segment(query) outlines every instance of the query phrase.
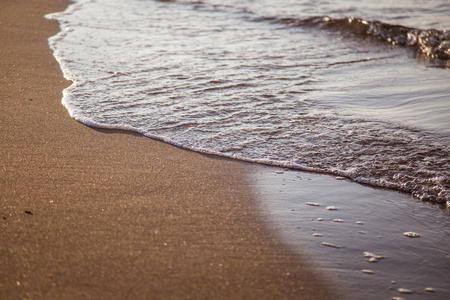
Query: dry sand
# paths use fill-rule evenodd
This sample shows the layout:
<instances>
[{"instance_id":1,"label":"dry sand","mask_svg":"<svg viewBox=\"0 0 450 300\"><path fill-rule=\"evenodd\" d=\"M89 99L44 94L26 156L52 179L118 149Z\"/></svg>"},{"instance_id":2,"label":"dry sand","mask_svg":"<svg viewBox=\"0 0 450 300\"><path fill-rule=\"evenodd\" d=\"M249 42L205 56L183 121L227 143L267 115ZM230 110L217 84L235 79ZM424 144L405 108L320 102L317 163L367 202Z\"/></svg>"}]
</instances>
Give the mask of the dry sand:
<instances>
[{"instance_id":1,"label":"dry sand","mask_svg":"<svg viewBox=\"0 0 450 300\"><path fill-rule=\"evenodd\" d=\"M43 14L64 10L68 2L58 0L3 0L0 11L0 203L0 299L282 299L329 299L331 288L304 264L299 256L278 243L260 215L254 199L248 192L249 188L246 176L255 166L230 160L220 159L182 150L172 146L133 134L89 128L71 119L61 104L62 90L71 83L65 80L48 46L47 38L59 31L58 23L44 19Z\"/></svg>"}]
</instances>

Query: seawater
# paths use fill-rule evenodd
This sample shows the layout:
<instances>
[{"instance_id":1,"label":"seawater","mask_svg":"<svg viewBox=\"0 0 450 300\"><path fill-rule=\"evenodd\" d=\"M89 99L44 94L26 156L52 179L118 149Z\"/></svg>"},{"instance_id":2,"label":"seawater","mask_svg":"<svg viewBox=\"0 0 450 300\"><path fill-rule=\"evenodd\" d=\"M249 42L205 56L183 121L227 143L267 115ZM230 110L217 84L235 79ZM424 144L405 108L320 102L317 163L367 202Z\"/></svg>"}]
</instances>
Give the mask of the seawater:
<instances>
[{"instance_id":1,"label":"seawater","mask_svg":"<svg viewBox=\"0 0 450 300\"><path fill-rule=\"evenodd\" d=\"M187 149L254 162L342 176L358 182L407 192L423 200L444 203L450 200L450 36L446 29L450 29L450 3L445 0L354 1L350 0L328 1L298 0L225 1L78 0L64 12L46 16L60 22L62 31L48 41L66 77L74 83L64 91L63 103L73 118L89 126L134 131Z\"/></svg>"}]
</instances>

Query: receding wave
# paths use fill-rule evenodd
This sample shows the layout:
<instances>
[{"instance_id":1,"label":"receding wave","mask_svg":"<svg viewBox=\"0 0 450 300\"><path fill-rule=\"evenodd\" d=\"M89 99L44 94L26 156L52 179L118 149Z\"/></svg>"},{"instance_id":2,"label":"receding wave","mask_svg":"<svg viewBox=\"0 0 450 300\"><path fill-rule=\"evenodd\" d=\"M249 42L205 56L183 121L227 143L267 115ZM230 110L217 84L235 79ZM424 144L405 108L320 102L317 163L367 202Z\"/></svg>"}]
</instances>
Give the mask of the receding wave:
<instances>
[{"instance_id":1,"label":"receding wave","mask_svg":"<svg viewBox=\"0 0 450 300\"><path fill-rule=\"evenodd\" d=\"M287 17L283 18L272 17L264 18L259 18L259 20L266 20L291 26L314 27L341 32L355 36L371 38L392 44L404 46L411 48L418 54L427 58L440 60L446 63L447 68L450 61L450 34L444 30L429 29L425 30L415 28L389 24L378 21L371 21L353 17L345 18L332 18L325 16L317 16L303 19Z\"/></svg>"},{"instance_id":2,"label":"receding wave","mask_svg":"<svg viewBox=\"0 0 450 300\"><path fill-rule=\"evenodd\" d=\"M326 35L311 35L309 30L285 30L283 37L271 22L287 27L296 26L322 28L414 47L419 42L424 45L426 31L354 19L336 19L317 17L304 19L286 18L260 18L258 14L222 6L203 9L175 2L170 5L149 1L135 1L131 10L116 0L117 7L103 5L110 0L86 1L70 6L67 12L49 16L61 22L62 31L48 41L66 77L74 83L64 91L63 103L73 118L89 126L132 131L190 150L258 163L344 176L358 182L407 192L423 200L444 203L450 200L450 150L447 142L429 132L382 118L363 116L341 107L347 100L333 95L337 84L345 99L355 93L363 101L362 91L369 87L378 101L390 102L389 93L383 86L386 81L385 74L397 69L396 63L381 64L377 53L370 57L351 51L345 42L339 53ZM441 45L428 50L427 56L448 62L448 37L441 37ZM89 9L100 12L95 18L79 9L84 3L92 5ZM346 72L352 73L351 80L335 81ZM401 98L412 96L404 93L406 86L400 86ZM145 10L158 12L149 14L135 14ZM110 14L100 15L105 9L112 10ZM366 72L362 80L357 71ZM362 66L346 67L357 62ZM379 82L368 86L367 81Z\"/></svg>"}]
</instances>

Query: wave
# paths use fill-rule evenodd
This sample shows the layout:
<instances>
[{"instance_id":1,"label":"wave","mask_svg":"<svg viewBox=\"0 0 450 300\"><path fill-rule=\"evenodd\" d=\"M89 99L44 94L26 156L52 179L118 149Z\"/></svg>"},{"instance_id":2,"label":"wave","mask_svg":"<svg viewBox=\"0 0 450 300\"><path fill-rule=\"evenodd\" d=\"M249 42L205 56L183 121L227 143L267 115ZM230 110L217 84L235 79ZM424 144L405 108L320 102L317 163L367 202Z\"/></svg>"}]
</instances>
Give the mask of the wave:
<instances>
[{"instance_id":1,"label":"wave","mask_svg":"<svg viewBox=\"0 0 450 300\"><path fill-rule=\"evenodd\" d=\"M293 115L287 122L291 125L287 131L270 128L247 126L235 126L234 130L223 132L209 125L230 126L230 119L229 115L207 113L210 123L206 127L197 122L202 116L193 112L194 119L161 121L152 122L146 126L124 124L121 119L109 120L90 116L75 104L77 96L76 90L83 86L83 82L76 82L64 90L62 102L72 118L86 125L94 128L129 131L185 149L209 155L215 155L248 162L275 166L297 170L340 176L362 184L405 192L421 200L441 204L450 203L450 153L448 147L419 130L386 122L363 119L334 114L315 114L302 107L303 115ZM277 146L270 145L273 138L281 144ZM258 111L258 115L263 116L265 111ZM191 135L186 135L186 130L192 130ZM278 119L271 123L280 125ZM231 140L223 137L223 135L230 136ZM235 138L237 136L244 137L244 140ZM240 119L242 123L250 122ZM65 74L71 71L64 69ZM266 119L265 124L270 121Z\"/></svg>"},{"instance_id":2,"label":"wave","mask_svg":"<svg viewBox=\"0 0 450 300\"><path fill-rule=\"evenodd\" d=\"M439 60L441 64L446 67L450 67L450 33L444 30L428 29L427 30L390 24L379 21L371 21L353 17L345 18L333 18L326 16L316 16L302 19L291 17L267 17L257 18L258 21L269 21L275 23L284 24L290 27L312 27L329 30L336 31L354 36L379 40L391 44L404 46L412 49L419 55L428 59Z\"/></svg>"},{"instance_id":3,"label":"wave","mask_svg":"<svg viewBox=\"0 0 450 300\"><path fill-rule=\"evenodd\" d=\"M150 74L157 69L167 71L171 66L152 61L150 66L145 64L134 67L135 58L127 68L112 66L117 57L114 53L107 60L112 62L107 69L97 73L84 72L86 64L76 64L78 58L85 63L86 56L74 56L82 51L67 52L74 46L66 41L67 49L60 45L72 35L70 23L64 23L63 17L90 0L84 0L70 7L65 13L53 14L46 17L60 21L62 32L49 39L49 44L67 79L73 81L72 85L64 90L62 102L72 118L90 127L132 131L183 148L202 153L222 156L239 160L307 171L343 176L360 183L407 192L422 200L443 203L450 200L449 152L448 147L420 132L390 124L352 117L346 117L331 113L321 105L307 99L299 102L297 97L283 97L283 91L277 94L280 85L264 87L270 84L258 69L252 74L245 64L261 66L267 56L257 55L254 61L242 60L241 68L245 68L245 77L236 76L236 70L230 69L232 77L227 77L225 72L218 77L208 77L203 70L184 73L182 68L175 69L161 80L158 74ZM364 22L345 19L331 19L324 16L304 19L284 18L266 18L262 20L284 24L288 26L318 27L349 32L356 35L370 36L365 29L357 29ZM210 98L205 92L218 94L221 100L213 104L207 99L197 99L198 94ZM294 66L301 66L296 64L276 64L273 70L279 68L284 71L282 76L289 77L287 70ZM178 97L195 99L195 105L178 101ZM308 75L303 75L301 85L315 80ZM151 94L152 104L140 98L141 93L146 100ZM255 19L257 15L250 12L244 15ZM132 111L136 113L131 119L124 118ZM113 85L118 94L111 95L110 90ZM118 96L122 101L107 101ZM290 73L298 80L296 69ZM153 97L165 93L171 97ZM91 31L100 29L87 25ZM149 105L145 108L134 110L142 105ZM279 105L277 98L286 102ZM304 88L295 92L310 91ZM115 19L111 26L117 27ZM356 29L351 30L352 22ZM185 84L189 77L190 85ZM231 96L224 95L227 90ZM123 88L124 94L118 93Z\"/></svg>"},{"instance_id":4,"label":"wave","mask_svg":"<svg viewBox=\"0 0 450 300\"><path fill-rule=\"evenodd\" d=\"M450 33L445 30L429 29L421 29L386 23L379 21L366 20L361 18L348 17L342 18L334 18L327 16L316 16L304 18L288 17L276 17L258 16L255 18L250 16L249 20L264 21L269 21L275 23L283 24L294 27L314 27L322 29L337 31L354 36L379 40L390 44L404 46L412 49L421 57L427 59L434 60L438 66L450 68ZM203 1L184 1L182 3L206 5ZM240 12L244 12L253 15L258 15L247 8ZM175 0L156 0L159 2L175 2ZM216 9L218 6L230 8L226 5L213 5Z\"/></svg>"}]
</instances>

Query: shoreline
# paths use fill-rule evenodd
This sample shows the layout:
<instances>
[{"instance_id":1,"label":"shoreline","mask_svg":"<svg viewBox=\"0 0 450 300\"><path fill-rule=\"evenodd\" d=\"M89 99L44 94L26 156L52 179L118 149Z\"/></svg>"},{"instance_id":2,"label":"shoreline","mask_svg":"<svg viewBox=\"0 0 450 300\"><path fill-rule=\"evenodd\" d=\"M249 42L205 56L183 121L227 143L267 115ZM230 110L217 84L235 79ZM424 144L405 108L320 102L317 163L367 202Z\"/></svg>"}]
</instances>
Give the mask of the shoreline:
<instances>
[{"instance_id":1,"label":"shoreline","mask_svg":"<svg viewBox=\"0 0 450 300\"><path fill-rule=\"evenodd\" d=\"M255 166L251 164L194 153L135 134L111 130L97 130L83 125L70 118L61 102L62 90L69 86L49 48L47 39L59 31L58 23L44 18L45 14L64 10L70 3L66 1L37 0L30 3L7 1L0 13L0 34L5 42L1 49L0 75L2 116L0 126L2 134L1 155L1 195L0 298L11 299L125 299L169 298L173 299L200 298L247 298L270 299L276 298L329 299L341 294L310 269L302 257L276 241L257 205L246 178Z\"/></svg>"}]
</instances>

